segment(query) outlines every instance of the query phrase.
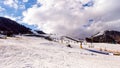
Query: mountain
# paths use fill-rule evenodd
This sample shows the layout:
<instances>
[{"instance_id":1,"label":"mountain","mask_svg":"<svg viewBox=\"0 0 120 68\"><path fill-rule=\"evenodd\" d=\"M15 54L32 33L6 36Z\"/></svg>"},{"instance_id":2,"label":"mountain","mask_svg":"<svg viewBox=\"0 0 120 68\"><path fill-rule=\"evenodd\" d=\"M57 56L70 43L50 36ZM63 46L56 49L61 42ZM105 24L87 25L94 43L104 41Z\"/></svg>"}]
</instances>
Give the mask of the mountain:
<instances>
[{"instance_id":1,"label":"mountain","mask_svg":"<svg viewBox=\"0 0 120 68\"><path fill-rule=\"evenodd\" d=\"M4 17L0 17L0 33L3 34L8 34L6 35L13 34L22 34L33 33L30 31L32 30L28 28L10 19Z\"/></svg>"},{"instance_id":2,"label":"mountain","mask_svg":"<svg viewBox=\"0 0 120 68\"><path fill-rule=\"evenodd\" d=\"M45 32L38 30L33 30L39 34L47 34Z\"/></svg>"},{"instance_id":3,"label":"mountain","mask_svg":"<svg viewBox=\"0 0 120 68\"><path fill-rule=\"evenodd\" d=\"M119 43L120 45L120 32L118 31L114 31L112 30L110 31L106 30L108 31L103 31L96 34L88 38L86 38L86 41L91 42L97 42L110 43Z\"/></svg>"}]
</instances>

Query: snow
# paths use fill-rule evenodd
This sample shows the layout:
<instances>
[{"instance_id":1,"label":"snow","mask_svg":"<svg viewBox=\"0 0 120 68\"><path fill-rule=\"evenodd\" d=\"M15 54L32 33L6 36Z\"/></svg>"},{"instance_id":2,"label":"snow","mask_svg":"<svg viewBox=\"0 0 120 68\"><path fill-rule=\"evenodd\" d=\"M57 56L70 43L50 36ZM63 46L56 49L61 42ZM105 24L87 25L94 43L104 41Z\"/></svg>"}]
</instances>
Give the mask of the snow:
<instances>
[{"instance_id":1,"label":"snow","mask_svg":"<svg viewBox=\"0 0 120 68\"><path fill-rule=\"evenodd\" d=\"M100 49L105 49L115 51L119 51L120 53L120 44L115 44L103 43L92 43L92 46L94 46L94 48L98 49L102 48ZM91 43L87 43L87 45L91 45Z\"/></svg>"},{"instance_id":2,"label":"snow","mask_svg":"<svg viewBox=\"0 0 120 68\"><path fill-rule=\"evenodd\" d=\"M19 37L14 38L0 39L0 68L119 68L120 66L120 56L116 56L106 55L95 53L82 49L77 48L79 45L76 47L71 48L67 47L66 48L66 44L54 42L45 40L45 39L34 37L19 36ZM103 47L99 45L101 44L94 43L97 45L101 47ZM109 48L113 48L113 45L109 45L112 46ZM108 47L105 43L106 47ZM84 47L86 46L88 45L84 45ZM120 46L114 45L118 47ZM118 49L119 51L119 48Z\"/></svg>"},{"instance_id":3,"label":"snow","mask_svg":"<svg viewBox=\"0 0 120 68\"><path fill-rule=\"evenodd\" d=\"M104 31L100 31L98 34L94 35L94 37L102 35L106 32Z\"/></svg>"}]
</instances>

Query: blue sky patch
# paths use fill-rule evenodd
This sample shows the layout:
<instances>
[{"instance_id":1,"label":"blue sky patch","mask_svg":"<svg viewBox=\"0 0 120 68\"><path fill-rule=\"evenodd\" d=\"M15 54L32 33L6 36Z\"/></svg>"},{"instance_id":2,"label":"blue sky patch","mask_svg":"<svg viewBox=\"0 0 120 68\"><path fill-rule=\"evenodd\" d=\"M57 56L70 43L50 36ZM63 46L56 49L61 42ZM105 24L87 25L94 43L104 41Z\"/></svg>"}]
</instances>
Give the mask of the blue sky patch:
<instances>
[{"instance_id":1,"label":"blue sky patch","mask_svg":"<svg viewBox=\"0 0 120 68\"><path fill-rule=\"evenodd\" d=\"M16 18L23 18L22 13L28 9L29 8L30 8L37 3L37 0L28 0L28 2L23 2L23 0L18 0L18 4L16 1L15 3L17 4L18 8L15 8L5 4L4 3L5 0L0 0L0 7L1 7L6 10L2 11L0 11L0 16L5 17L6 16L10 17L9 16L17 19L15 20L17 21L21 20ZM30 25L21 23L24 25L33 29L36 29L38 27L35 25ZM38 6L40 6L39 4ZM11 3L11 5L12 5L12 4Z\"/></svg>"},{"instance_id":2,"label":"blue sky patch","mask_svg":"<svg viewBox=\"0 0 120 68\"><path fill-rule=\"evenodd\" d=\"M89 19L87 24L83 25L84 27L88 27L95 21L93 19Z\"/></svg>"},{"instance_id":3,"label":"blue sky patch","mask_svg":"<svg viewBox=\"0 0 120 68\"><path fill-rule=\"evenodd\" d=\"M94 3L93 1L90 1L82 5L84 7L91 7L95 4Z\"/></svg>"}]
</instances>

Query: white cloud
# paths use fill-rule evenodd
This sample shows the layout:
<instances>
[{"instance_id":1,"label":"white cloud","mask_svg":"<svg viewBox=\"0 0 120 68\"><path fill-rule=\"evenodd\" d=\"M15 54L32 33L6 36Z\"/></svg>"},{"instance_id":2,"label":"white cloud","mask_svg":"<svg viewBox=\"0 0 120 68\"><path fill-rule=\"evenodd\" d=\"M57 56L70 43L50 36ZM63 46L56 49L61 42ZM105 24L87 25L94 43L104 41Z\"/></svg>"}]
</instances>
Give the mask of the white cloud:
<instances>
[{"instance_id":1,"label":"white cloud","mask_svg":"<svg viewBox=\"0 0 120 68\"><path fill-rule=\"evenodd\" d=\"M41 7L37 7L35 4L32 8L30 8L26 11L23 12L23 17L24 15L23 21L30 24L36 24L43 30L47 32L54 33L59 33L64 35L81 36L88 36L99 31L109 29L113 29L118 30L119 26L116 27L116 25L119 25L120 16L119 11L120 13L120 7L119 0L94 0L94 5L91 7L85 7L85 8L81 5L84 3L86 3L91 0L38 0L38 3L36 4L42 4L42 6ZM94 19L94 21L90 26L86 27L82 26L86 24L87 24L89 19ZM107 26L111 24L112 26ZM113 27L114 22L115 24Z\"/></svg>"},{"instance_id":2,"label":"white cloud","mask_svg":"<svg viewBox=\"0 0 120 68\"><path fill-rule=\"evenodd\" d=\"M6 5L13 8L18 9L25 9L25 4L24 3L29 1L27 0L23 0L22 2L18 0L4 0L3 4L4 2L4 5Z\"/></svg>"},{"instance_id":3,"label":"white cloud","mask_svg":"<svg viewBox=\"0 0 120 68\"><path fill-rule=\"evenodd\" d=\"M17 6L18 0L4 0L4 4L14 8L17 9L18 9L18 4Z\"/></svg>"},{"instance_id":4,"label":"white cloud","mask_svg":"<svg viewBox=\"0 0 120 68\"><path fill-rule=\"evenodd\" d=\"M16 21L17 18L12 16L5 15L4 17L8 18L12 20Z\"/></svg>"},{"instance_id":5,"label":"white cloud","mask_svg":"<svg viewBox=\"0 0 120 68\"><path fill-rule=\"evenodd\" d=\"M5 8L4 8L0 6L0 12L5 11Z\"/></svg>"},{"instance_id":6,"label":"white cloud","mask_svg":"<svg viewBox=\"0 0 120 68\"><path fill-rule=\"evenodd\" d=\"M24 4L20 4L22 5L19 5L19 9L25 9L26 8Z\"/></svg>"},{"instance_id":7,"label":"white cloud","mask_svg":"<svg viewBox=\"0 0 120 68\"><path fill-rule=\"evenodd\" d=\"M23 0L23 2L28 2L28 0Z\"/></svg>"},{"instance_id":8,"label":"white cloud","mask_svg":"<svg viewBox=\"0 0 120 68\"><path fill-rule=\"evenodd\" d=\"M82 4L83 3L84 4L90 1L91 0L80 0Z\"/></svg>"},{"instance_id":9,"label":"white cloud","mask_svg":"<svg viewBox=\"0 0 120 68\"><path fill-rule=\"evenodd\" d=\"M10 15L5 15L3 16L12 20L17 21L17 23L24 23L22 21L22 17L20 16L15 16L17 17Z\"/></svg>"}]
</instances>

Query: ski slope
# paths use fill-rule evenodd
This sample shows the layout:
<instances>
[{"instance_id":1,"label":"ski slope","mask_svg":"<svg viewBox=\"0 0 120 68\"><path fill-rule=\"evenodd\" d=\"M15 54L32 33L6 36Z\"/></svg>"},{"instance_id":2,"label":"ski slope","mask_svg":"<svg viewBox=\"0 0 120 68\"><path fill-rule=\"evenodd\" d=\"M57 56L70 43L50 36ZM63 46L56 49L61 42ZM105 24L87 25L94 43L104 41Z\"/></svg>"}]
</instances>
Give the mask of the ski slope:
<instances>
[{"instance_id":1,"label":"ski slope","mask_svg":"<svg viewBox=\"0 0 120 68\"><path fill-rule=\"evenodd\" d=\"M120 57L118 56L105 55L91 52L89 51L77 48L69 48L65 46L65 44L49 41L46 40L41 38L34 37L30 37L20 36L22 37L12 38L4 39L0 39L0 68L120 68Z\"/></svg>"}]
</instances>

